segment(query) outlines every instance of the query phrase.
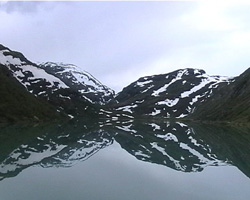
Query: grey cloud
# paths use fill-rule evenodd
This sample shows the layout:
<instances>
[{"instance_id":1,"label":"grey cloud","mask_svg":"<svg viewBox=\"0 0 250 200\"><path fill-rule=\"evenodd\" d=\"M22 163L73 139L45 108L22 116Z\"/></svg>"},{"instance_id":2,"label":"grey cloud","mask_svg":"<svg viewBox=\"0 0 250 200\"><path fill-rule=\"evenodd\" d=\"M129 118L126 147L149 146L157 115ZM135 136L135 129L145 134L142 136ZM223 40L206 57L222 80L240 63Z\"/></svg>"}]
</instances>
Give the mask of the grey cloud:
<instances>
[{"instance_id":1,"label":"grey cloud","mask_svg":"<svg viewBox=\"0 0 250 200\"><path fill-rule=\"evenodd\" d=\"M142 75L150 75L160 73L166 73L177 68L190 67L203 68L210 74L228 75L229 71L236 74L235 70L228 69L234 65L246 67L250 61L249 56L245 55L250 49L250 37L248 43L240 45L238 41L242 37L236 37L236 45L230 41L232 30L201 29L196 23L197 20L202 22L203 18L195 15L198 5L192 2L94 2L14 2L0 3L1 9L8 13L0 13L0 25L0 37L4 45L22 52L33 61L55 61L75 64L94 75L99 80L117 91ZM248 17L247 8L241 14L239 9L233 9L234 13L225 16L230 22L236 19L245 26L240 26L236 23L238 29L242 28L246 31L250 24L245 22ZM237 66L237 70L244 71Z\"/></svg>"},{"instance_id":2,"label":"grey cloud","mask_svg":"<svg viewBox=\"0 0 250 200\"><path fill-rule=\"evenodd\" d=\"M32 1L26 2L18 1L16 2L6 2L1 4L0 6L1 10L3 10L7 12L8 13L16 12L27 13L31 13L36 12L38 8L43 2L36 1Z\"/></svg>"},{"instance_id":3,"label":"grey cloud","mask_svg":"<svg viewBox=\"0 0 250 200\"><path fill-rule=\"evenodd\" d=\"M55 7L61 4L67 4L70 2L63 2L37 1L11 1L7 2L1 2L0 5L0 10L4 11L10 14L14 12L17 12L23 14L29 14L36 13L40 10L38 9L46 9L49 11L50 11Z\"/></svg>"}]
</instances>

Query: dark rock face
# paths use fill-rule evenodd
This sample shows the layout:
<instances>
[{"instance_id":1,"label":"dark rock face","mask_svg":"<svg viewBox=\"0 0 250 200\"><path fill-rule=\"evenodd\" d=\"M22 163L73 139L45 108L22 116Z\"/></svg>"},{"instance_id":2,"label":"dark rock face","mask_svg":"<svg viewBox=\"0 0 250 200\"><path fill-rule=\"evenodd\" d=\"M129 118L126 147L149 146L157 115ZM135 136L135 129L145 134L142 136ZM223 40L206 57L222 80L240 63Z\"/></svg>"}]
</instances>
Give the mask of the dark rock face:
<instances>
[{"instance_id":1,"label":"dark rock face","mask_svg":"<svg viewBox=\"0 0 250 200\"><path fill-rule=\"evenodd\" d=\"M37 98L26 90L12 75L12 74L5 66L0 64L0 122L5 122L28 121L44 121L53 119L60 118L60 116L52 106L45 101L41 99Z\"/></svg>"},{"instance_id":2,"label":"dark rock face","mask_svg":"<svg viewBox=\"0 0 250 200\"><path fill-rule=\"evenodd\" d=\"M223 84L228 84L232 81L226 77L212 76L207 75L204 70L192 69L181 69L167 74L144 77L131 84L122 90L115 98L118 103L113 106L114 110L119 114L122 112L134 117L138 116L149 117L180 118L186 117L193 113L198 103L203 101L211 96L216 88Z\"/></svg>"},{"instance_id":3,"label":"dark rock face","mask_svg":"<svg viewBox=\"0 0 250 200\"><path fill-rule=\"evenodd\" d=\"M200 104L195 113L191 117L195 119L205 120L212 121L228 121L241 122L245 123L250 121L250 68L244 72L244 73L237 77L233 79L233 81L228 85L221 85L210 98Z\"/></svg>"},{"instance_id":4,"label":"dark rock face","mask_svg":"<svg viewBox=\"0 0 250 200\"><path fill-rule=\"evenodd\" d=\"M1 45L0 48L0 60L1 68L7 70L10 76L11 76L16 80L16 84L21 86L36 97L44 100L54 107L57 112L67 115L71 118L78 115L91 115L96 116L100 105L103 105L110 101L113 97L114 93L111 89L103 85L96 79L88 73L81 70L75 66L62 64L46 63L38 65L28 60L21 53L13 51Z\"/></svg>"},{"instance_id":5,"label":"dark rock face","mask_svg":"<svg viewBox=\"0 0 250 200\"><path fill-rule=\"evenodd\" d=\"M101 83L95 78L90 74L87 72L82 70L76 66L75 65L59 63L46 62L46 63L39 64L39 67L43 69L48 73L54 76L59 79L63 82L72 90L81 94L85 99L94 104L98 104L103 105L110 101L113 97L114 95L114 91L109 88Z\"/></svg>"}]
</instances>

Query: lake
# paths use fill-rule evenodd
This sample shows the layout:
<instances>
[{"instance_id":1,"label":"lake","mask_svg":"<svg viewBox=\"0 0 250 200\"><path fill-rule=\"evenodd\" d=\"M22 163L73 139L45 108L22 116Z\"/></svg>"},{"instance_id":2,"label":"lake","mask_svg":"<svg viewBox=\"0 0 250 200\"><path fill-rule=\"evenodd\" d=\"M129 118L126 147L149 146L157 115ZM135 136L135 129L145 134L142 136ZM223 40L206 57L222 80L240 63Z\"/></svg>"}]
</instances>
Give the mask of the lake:
<instances>
[{"instance_id":1,"label":"lake","mask_svg":"<svg viewBox=\"0 0 250 200\"><path fill-rule=\"evenodd\" d=\"M102 122L91 122L81 121L57 124L38 125L34 126L26 125L13 125L2 127L0 131L0 200L42 200L46 199L55 200L76 200L80 199L93 200L163 200L167 199L172 200L178 199L193 200L248 200L250 195L250 131L246 128L237 129L230 127L201 124L164 121L132 121Z\"/></svg>"}]
</instances>

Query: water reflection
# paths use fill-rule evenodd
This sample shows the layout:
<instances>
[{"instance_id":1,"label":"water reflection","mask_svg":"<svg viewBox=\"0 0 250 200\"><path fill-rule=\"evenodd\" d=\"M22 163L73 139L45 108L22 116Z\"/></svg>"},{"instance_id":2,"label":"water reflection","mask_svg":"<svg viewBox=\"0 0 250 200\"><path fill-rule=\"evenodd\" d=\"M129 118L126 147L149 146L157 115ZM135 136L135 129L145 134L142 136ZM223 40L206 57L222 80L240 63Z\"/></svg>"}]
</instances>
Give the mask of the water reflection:
<instances>
[{"instance_id":1,"label":"water reflection","mask_svg":"<svg viewBox=\"0 0 250 200\"><path fill-rule=\"evenodd\" d=\"M70 124L62 125L52 124L48 126L41 126L33 127L21 126L7 127L1 130L0 137L1 135L0 149L1 153L0 162L0 180L8 177L12 177L17 175L25 168L35 165L39 165L43 167L71 167L77 162L86 160L91 156L98 152L101 149L113 143L113 136L95 126L90 126L83 123L79 123L77 124Z\"/></svg>"},{"instance_id":2,"label":"water reflection","mask_svg":"<svg viewBox=\"0 0 250 200\"><path fill-rule=\"evenodd\" d=\"M250 178L250 159L249 155L250 151L250 134L248 129L236 129L231 127L219 126L215 126L203 124L187 124L176 122L167 122L163 123L153 122L145 122L143 123L136 123L116 126L119 130L117 135L115 136L115 140L118 141L125 150L140 160L164 165L173 169L186 172L202 171L206 166L214 166L233 165L239 168L246 175Z\"/></svg>"},{"instance_id":3,"label":"water reflection","mask_svg":"<svg viewBox=\"0 0 250 200\"><path fill-rule=\"evenodd\" d=\"M163 124L151 123L137 124L126 126L122 126L124 130L127 128L127 131L119 131L119 134L115 138L121 145L125 149L131 154L140 160L146 161L159 164L164 165L169 167L180 171L189 172L202 171L203 167L210 166L224 165L228 163L228 161L218 159L216 154L212 150L211 146L207 145L204 141L197 137L193 129L182 123L168 123ZM131 133L130 135L126 134L129 132Z\"/></svg>"},{"instance_id":4,"label":"water reflection","mask_svg":"<svg viewBox=\"0 0 250 200\"><path fill-rule=\"evenodd\" d=\"M220 126L216 126L196 124L186 124L178 122L162 122L132 121L127 122L107 123L97 123L75 122L62 125L54 124L33 127L27 126L13 126L1 128L0 135L0 180L9 177L13 177L17 175L26 168L35 165L39 165L42 167L70 167L79 162L85 161L102 149L113 144L114 140L118 142L128 153L134 156L139 160L163 165L179 171L188 172L195 172L202 171L205 167L210 166L233 165L237 167L246 175L250 178L250 135L247 130L234 129Z\"/></svg>"}]
</instances>

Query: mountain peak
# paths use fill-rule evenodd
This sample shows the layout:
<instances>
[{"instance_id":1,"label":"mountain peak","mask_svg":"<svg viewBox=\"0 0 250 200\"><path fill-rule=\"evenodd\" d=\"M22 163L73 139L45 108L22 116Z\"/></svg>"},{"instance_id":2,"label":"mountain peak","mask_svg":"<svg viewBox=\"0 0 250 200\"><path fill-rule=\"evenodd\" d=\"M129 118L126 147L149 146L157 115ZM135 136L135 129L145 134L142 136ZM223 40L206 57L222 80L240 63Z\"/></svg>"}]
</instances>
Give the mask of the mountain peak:
<instances>
[{"instance_id":1,"label":"mountain peak","mask_svg":"<svg viewBox=\"0 0 250 200\"><path fill-rule=\"evenodd\" d=\"M85 71L80 67L70 64L51 62L47 62L36 64L30 61L21 53L12 50L0 44L0 66L3 72L3 76L10 77L14 80L13 84L20 84L31 94L48 102L57 111L67 115L71 118L78 115L88 115L96 117L109 118L116 120L120 117L125 117L131 119L138 117L150 118L154 117L165 118L179 118L188 117L212 120L216 119L231 120L234 113L234 119L243 119L248 120L249 112L249 84L250 70L248 68L244 73L237 77L233 78L218 76L211 76L201 69L186 68L173 71L169 73L142 77L124 88L121 92L114 96L114 91L104 85L89 73ZM223 111L216 115L218 108Z\"/></svg>"},{"instance_id":2,"label":"mountain peak","mask_svg":"<svg viewBox=\"0 0 250 200\"><path fill-rule=\"evenodd\" d=\"M50 62L36 64L25 58L23 54L13 51L2 45L0 45L0 66L2 69L7 70L10 77L12 77L16 84L20 83L27 91L35 96L35 97L40 98L48 102L54 107L56 111L67 115L71 118L76 115L85 115L87 113L90 115L96 115L98 108L98 106L106 104L112 99L113 99L114 91L104 85L90 74L76 66L71 64L56 63Z\"/></svg>"},{"instance_id":3,"label":"mountain peak","mask_svg":"<svg viewBox=\"0 0 250 200\"><path fill-rule=\"evenodd\" d=\"M228 77L211 76L207 75L205 71L198 69L187 68L178 70L165 74L142 77L125 88L117 95L116 99L118 104L113 107L118 112L124 112L128 115L132 116L139 115L140 117L155 116L169 118L183 118L194 112L197 104L210 96L220 83L229 82Z\"/></svg>"},{"instance_id":4,"label":"mountain peak","mask_svg":"<svg viewBox=\"0 0 250 200\"><path fill-rule=\"evenodd\" d=\"M23 54L17 51L10 50L10 49L1 44L0 45L0 63L3 64L8 65L12 64L17 65L21 65L22 63L35 64L33 63L26 58Z\"/></svg>"},{"instance_id":5,"label":"mountain peak","mask_svg":"<svg viewBox=\"0 0 250 200\"><path fill-rule=\"evenodd\" d=\"M95 103L96 102L102 105L107 103L107 102L113 98L114 92L114 91L104 85L89 73L76 66L72 64L68 64L51 62L44 62L46 63L41 63L40 62L39 67L43 69L48 73L53 75L58 78L71 88L73 90L85 96L91 103Z\"/></svg>"}]
</instances>

